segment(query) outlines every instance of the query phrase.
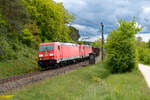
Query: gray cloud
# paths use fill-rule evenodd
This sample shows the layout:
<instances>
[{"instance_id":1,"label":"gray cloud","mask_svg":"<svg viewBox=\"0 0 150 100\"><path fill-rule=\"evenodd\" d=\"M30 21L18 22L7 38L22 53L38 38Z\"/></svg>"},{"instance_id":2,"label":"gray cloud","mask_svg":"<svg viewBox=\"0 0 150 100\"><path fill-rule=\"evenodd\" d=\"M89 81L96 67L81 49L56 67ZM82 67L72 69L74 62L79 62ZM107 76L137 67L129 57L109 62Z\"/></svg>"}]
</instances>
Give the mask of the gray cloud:
<instances>
[{"instance_id":1,"label":"gray cloud","mask_svg":"<svg viewBox=\"0 0 150 100\"><path fill-rule=\"evenodd\" d=\"M116 27L116 24L119 19L132 20L132 19L135 15L137 23L142 25L145 27L143 31L144 32L150 32L150 1L148 0L54 0L56 1L63 2L65 7L69 12L74 14L76 18L76 19L73 24L76 27L80 30L81 34L87 32L86 36L92 37L93 35L93 37L98 35L98 31L100 35L100 23L102 20L105 25L105 33L108 34L112 29ZM84 30L83 28L84 26ZM92 28L92 32L91 30Z\"/></svg>"}]
</instances>

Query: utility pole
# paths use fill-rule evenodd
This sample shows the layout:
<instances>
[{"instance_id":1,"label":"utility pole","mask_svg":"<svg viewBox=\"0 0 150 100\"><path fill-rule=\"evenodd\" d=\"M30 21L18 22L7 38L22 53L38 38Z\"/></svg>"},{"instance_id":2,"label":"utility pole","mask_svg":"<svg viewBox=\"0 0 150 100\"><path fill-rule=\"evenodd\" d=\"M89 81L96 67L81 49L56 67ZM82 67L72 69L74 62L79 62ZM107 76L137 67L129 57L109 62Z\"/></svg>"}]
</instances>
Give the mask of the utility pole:
<instances>
[{"instance_id":1,"label":"utility pole","mask_svg":"<svg viewBox=\"0 0 150 100\"><path fill-rule=\"evenodd\" d=\"M101 57L102 62L104 59L104 25L105 24L101 23L102 31L102 43L101 54L102 52Z\"/></svg>"}]
</instances>

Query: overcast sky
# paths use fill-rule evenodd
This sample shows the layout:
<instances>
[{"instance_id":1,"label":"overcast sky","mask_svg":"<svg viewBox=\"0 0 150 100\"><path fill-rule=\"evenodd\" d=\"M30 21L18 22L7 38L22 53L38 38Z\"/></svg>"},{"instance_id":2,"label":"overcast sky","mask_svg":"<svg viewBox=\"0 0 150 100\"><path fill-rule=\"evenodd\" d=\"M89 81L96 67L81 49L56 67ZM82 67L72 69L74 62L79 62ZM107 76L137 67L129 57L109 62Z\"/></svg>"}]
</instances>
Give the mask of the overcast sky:
<instances>
[{"instance_id":1,"label":"overcast sky","mask_svg":"<svg viewBox=\"0 0 150 100\"><path fill-rule=\"evenodd\" d=\"M92 38L89 40L95 40L97 36L98 36L101 34L100 27L100 23L103 22L105 26L105 32L103 33L107 34L114 28L116 27L116 24L118 20L122 18L123 19L130 21L131 21L134 16L136 17L136 20L139 25L143 25L144 27L143 31L137 36L142 36L145 41L149 41L147 40L150 39L150 0L54 0L57 2L63 2L63 3L65 7L69 12L74 14L76 19L75 20L72 25L78 29L79 29L80 33L82 37L88 37ZM144 32L144 36L143 34Z\"/></svg>"}]
</instances>

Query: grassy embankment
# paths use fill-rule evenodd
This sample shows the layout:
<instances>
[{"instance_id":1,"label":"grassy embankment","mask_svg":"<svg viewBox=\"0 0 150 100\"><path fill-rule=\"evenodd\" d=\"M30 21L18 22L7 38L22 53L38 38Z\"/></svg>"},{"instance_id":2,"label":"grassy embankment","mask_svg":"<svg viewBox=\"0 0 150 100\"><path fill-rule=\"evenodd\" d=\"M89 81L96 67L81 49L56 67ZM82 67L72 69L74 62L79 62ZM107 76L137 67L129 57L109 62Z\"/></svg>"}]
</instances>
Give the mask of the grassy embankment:
<instances>
[{"instance_id":1,"label":"grassy embankment","mask_svg":"<svg viewBox=\"0 0 150 100\"><path fill-rule=\"evenodd\" d=\"M34 49L26 47L21 47L19 51L18 49L19 52L16 53L14 58L9 60L4 60L0 61L0 79L15 75L27 73L34 71L38 69L37 62L37 51Z\"/></svg>"},{"instance_id":2,"label":"grassy embankment","mask_svg":"<svg viewBox=\"0 0 150 100\"><path fill-rule=\"evenodd\" d=\"M143 77L140 73L139 71L134 71L130 73L120 74L110 74L108 70L105 68L105 64L99 63L99 64L88 67L81 68L77 70L67 73L63 75L54 77L48 80L42 81L29 86L24 87L24 88L13 91L13 93L11 93L15 96L9 100L149 100L150 96L150 92L147 87Z\"/></svg>"}]
</instances>

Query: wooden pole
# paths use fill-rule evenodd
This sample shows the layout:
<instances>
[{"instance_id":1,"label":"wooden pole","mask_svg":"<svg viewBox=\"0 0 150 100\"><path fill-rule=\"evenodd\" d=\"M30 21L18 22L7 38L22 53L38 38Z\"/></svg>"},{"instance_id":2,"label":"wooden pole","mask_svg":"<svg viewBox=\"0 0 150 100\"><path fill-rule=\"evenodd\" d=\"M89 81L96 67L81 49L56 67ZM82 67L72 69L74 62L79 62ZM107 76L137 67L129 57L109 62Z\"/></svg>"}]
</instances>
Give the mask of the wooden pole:
<instances>
[{"instance_id":1,"label":"wooden pole","mask_svg":"<svg viewBox=\"0 0 150 100\"><path fill-rule=\"evenodd\" d=\"M101 23L102 31L102 43L101 54L102 52L101 57L102 62L104 59L104 25L105 24Z\"/></svg>"}]
</instances>

